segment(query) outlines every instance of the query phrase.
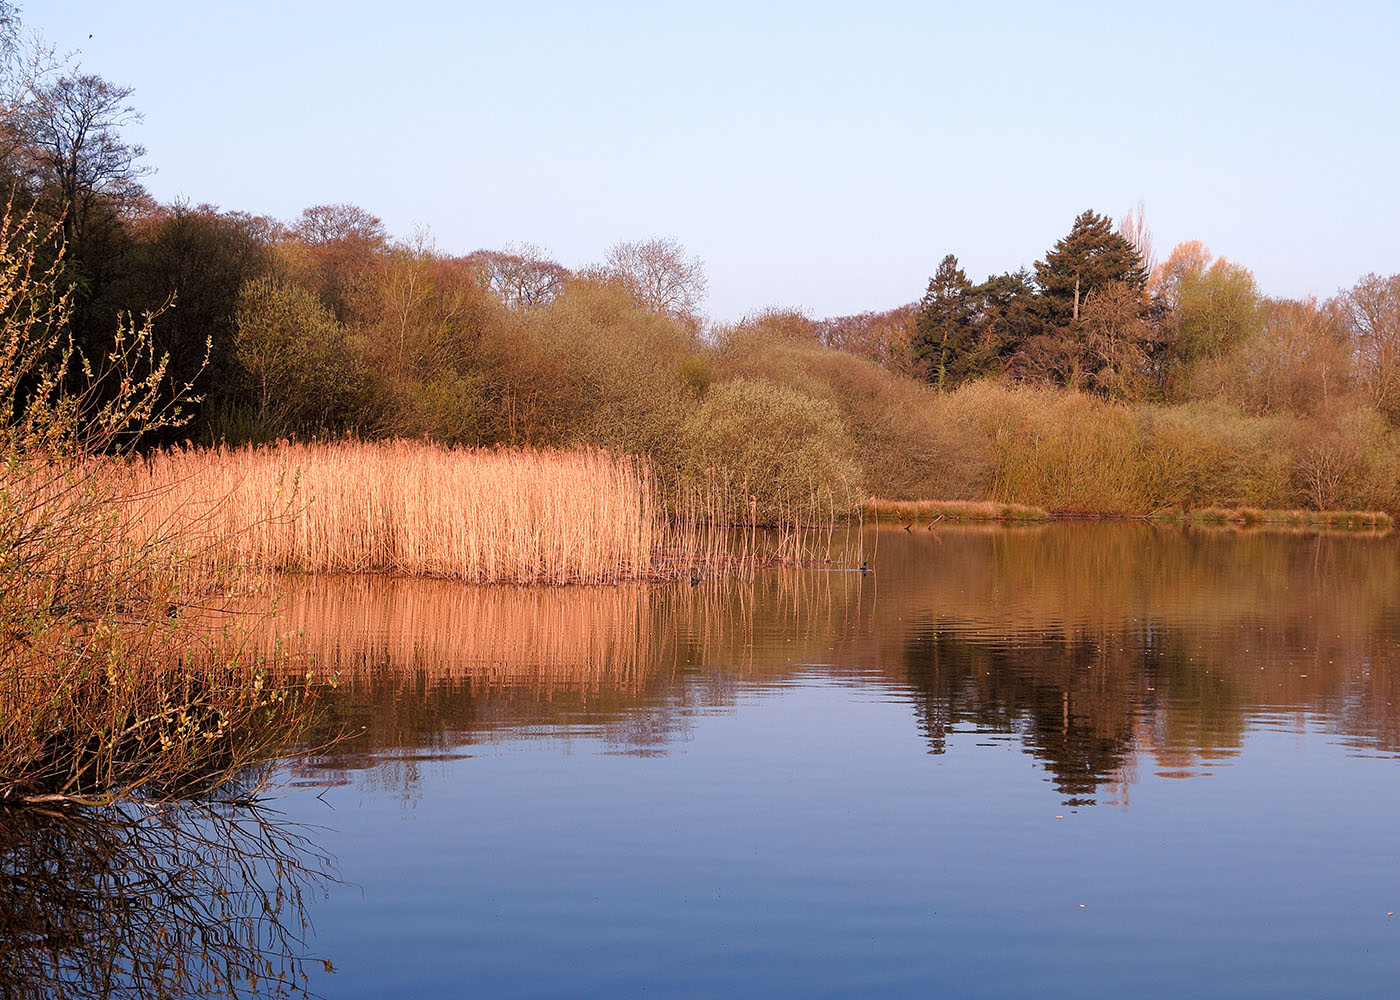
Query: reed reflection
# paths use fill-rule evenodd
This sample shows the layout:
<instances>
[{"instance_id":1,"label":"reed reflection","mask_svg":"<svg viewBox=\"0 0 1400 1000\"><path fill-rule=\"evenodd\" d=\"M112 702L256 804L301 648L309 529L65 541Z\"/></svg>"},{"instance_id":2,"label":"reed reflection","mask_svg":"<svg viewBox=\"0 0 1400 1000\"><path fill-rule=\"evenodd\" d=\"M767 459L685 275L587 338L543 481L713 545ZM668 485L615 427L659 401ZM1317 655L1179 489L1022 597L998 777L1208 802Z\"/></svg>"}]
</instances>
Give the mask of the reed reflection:
<instances>
[{"instance_id":1,"label":"reed reflection","mask_svg":"<svg viewBox=\"0 0 1400 1000\"><path fill-rule=\"evenodd\" d=\"M1322 726L1362 749L1400 750L1400 682L1395 663L1400 633L1400 562L1395 539L1083 523L1021 528L876 529L835 549L827 566L762 572L752 579L618 588L486 588L423 581L307 579L289 581L279 626L341 682L331 697L331 724L358 732L348 751L326 761L318 780L350 780L350 772L373 767L375 780L410 790L423 759L469 752L473 744L532 737L601 739L617 753L662 753L686 737L698 712L727 709L749 693L838 677L877 687L911 703L932 752L954 751L965 729L1011 733L1047 768L1067 804L1120 800L1142 770L1175 777L1208 773L1240 752L1252 728ZM847 571L873 553L874 575Z\"/></svg>"},{"instance_id":2,"label":"reed reflection","mask_svg":"<svg viewBox=\"0 0 1400 1000\"><path fill-rule=\"evenodd\" d=\"M310 968L330 970L330 963L308 958L306 901L333 879L333 863L300 828L286 824L264 809L187 803L154 807L137 802L90 811L57 813L33 809L0 810L0 941L4 942L0 973L0 995L9 998L183 998L193 996L298 996L308 994Z\"/></svg>"},{"instance_id":3,"label":"reed reflection","mask_svg":"<svg viewBox=\"0 0 1400 1000\"><path fill-rule=\"evenodd\" d=\"M791 673L790 653L824 654L859 611L845 589L860 586L854 576L778 569L750 580L609 587L522 588L472 586L449 582L383 578L295 578L286 580L278 614L261 638L265 648L275 644L309 659L320 676L336 682L326 693L321 738L348 733L311 781L345 783L353 771L374 771L359 780L410 790L426 763L456 757L472 744L537 736L564 740L583 735L602 739L615 753L658 754L685 736L693 712L731 705L745 686L780 682Z\"/></svg>"}]
</instances>

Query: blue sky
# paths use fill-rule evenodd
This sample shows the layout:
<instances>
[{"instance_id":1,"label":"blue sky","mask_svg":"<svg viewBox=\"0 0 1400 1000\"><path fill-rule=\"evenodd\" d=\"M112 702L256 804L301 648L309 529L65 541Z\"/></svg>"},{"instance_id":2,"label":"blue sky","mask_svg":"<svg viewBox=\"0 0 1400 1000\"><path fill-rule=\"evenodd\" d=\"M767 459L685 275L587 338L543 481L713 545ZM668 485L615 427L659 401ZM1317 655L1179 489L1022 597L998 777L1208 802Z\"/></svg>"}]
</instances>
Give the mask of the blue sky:
<instances>
[{"instance_id":1,"label":"blue sky","mask_svg":"<svg viewBox=\"0 0 1400 1000\"><path fill-rule=\"evenodd\" d=\"M145 121L131 136L148 148L152 193L291 218L312 203L350 201L376 212L398 236L427 225L444 251L463 252L513 241L541 244L569 267L597 260L616 239L674 236L707 263L710 312L720 320L774 304L832 316L917 300L942 255L955 252L973 279L1034 262L1086 207L1118 218L1143 199L1160 256L1190 238L1252 268L1267 294L1327 296L1367 272L1400 272L1400 134L1399 3L1178 3L1173 5L1012 3L614 3L246 3L22 1L25 23L107 80L131 86Z\"/></svg>"}]
</instances>

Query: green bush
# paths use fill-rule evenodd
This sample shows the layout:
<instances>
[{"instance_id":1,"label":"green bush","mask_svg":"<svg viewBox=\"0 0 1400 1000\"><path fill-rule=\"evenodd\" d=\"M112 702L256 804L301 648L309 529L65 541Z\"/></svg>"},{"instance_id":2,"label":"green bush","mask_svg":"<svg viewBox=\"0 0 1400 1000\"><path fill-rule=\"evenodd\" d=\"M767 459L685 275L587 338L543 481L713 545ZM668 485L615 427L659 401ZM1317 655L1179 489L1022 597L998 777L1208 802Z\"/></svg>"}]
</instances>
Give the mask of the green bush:
<instances>
[{"instance_id":1,"label":"green bush","mask_svg":"<svg viewBox=\"0 0 1400 1000\"><path fill-rule=\"evenodd\" d=\"M766 380L739 378L714 386L685 429L691 482L728 483L729 517L751 517L768 524L815 519L848 512L861 495L860 473L854 455L854 446L834 405Z\"/></svg>"},{"instance_id":2,"label":"green bush","mask_svg":"<svg viewBox=\"0 0 1400 1000\"><path fill-rule=\"evenodd\" d=\"M244 372L252 413L249 419L260 426L277 426L289 431L313 431L337 428L357 418L363 389L361 372L349 348L343 327L316 297L300 287L264 276L247 282L240 292L236 314L235 357Z\"/></svg>"}]
</instances>

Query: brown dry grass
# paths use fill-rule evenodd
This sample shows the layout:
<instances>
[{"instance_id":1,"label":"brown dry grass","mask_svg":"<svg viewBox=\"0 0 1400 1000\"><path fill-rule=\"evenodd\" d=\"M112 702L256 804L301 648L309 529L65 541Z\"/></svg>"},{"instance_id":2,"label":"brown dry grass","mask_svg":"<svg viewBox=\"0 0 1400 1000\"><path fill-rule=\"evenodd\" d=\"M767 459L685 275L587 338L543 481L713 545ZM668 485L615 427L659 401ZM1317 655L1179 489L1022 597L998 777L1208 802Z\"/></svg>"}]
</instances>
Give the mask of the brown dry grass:
<instances>
[{"instance_id":1,"label":"brown dry grass","mask_svg":"<svg viewBox=\"0 0 1400 1000\"><path fill-rule=\"evenodd\" d=\"M262 448L179 450L158 453L131 469L128 531L138 538L163 537L215 567L269 570L357 572L384 571L483 582L548 583L601 583L655 576L653 555L664 547L649 470L644 464L598 451L474 450L400 441L286 444Z\"/></svg>"},{"instance_id":2,"label":"brown dry grass","mask_svg":"<svg viewBox=\"0 0 1400 1000\"><path fill-rule=\"evenodd\" d=\"M1381 511L1348 511L1293 509L1281 510L1238 507L1234 508L1208 508L1186 512L1176 511L1158 512L1153 519L1168 521L1186 521L1194 524L1243 526L1276 525L1295 527L1385 531L1392 527L1391 515Z\"/></svg>"},{"instance_id":3,"label":"brown dry grass","mask_svg":"<svg viewBox=\"0 0 1400 1000\"><path fill-rule=\"evenodd\" d=\"M994 501L960 501L918 500L904 501L870 498L863 506L864 513L880 520L913 521L947 520L952 521L1041 521L1049 519L1050 514L1042 508Z\"/></svg>"}]
</instances>

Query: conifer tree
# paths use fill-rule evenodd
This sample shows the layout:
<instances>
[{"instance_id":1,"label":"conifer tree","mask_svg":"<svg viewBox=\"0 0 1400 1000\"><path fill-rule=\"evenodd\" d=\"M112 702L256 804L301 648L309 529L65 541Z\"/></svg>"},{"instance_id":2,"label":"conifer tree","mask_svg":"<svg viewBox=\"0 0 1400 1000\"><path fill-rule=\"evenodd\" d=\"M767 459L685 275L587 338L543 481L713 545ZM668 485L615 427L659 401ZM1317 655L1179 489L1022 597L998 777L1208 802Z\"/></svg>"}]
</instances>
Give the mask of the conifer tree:
<instances>
[{"instance_id":1,"label":"conifer tree","mask_svg":"<svg viewBox=\"0 0 1400 1000\"><path fill-rule=\"evenodd\" d=\"M976 330L973 321L973 303L970 283L955 255L949 254L944 257L930 281L917 315L913 345L915 355L927 370L929 380L940 389L951 389L972 375Z\"/></svg>"},{"instance_id":2,"label":"conifer tree","mask_svg":"<svg viewBox=\"0 0 1400 1000\"><path fill-rule=\"evenodd\" d=\"M1079 320L1083 305L1090 292L1102 288L1111 282L1119 282L1140 291L1146 283L1147 273L1138 252L1128 240L1115 231L1111 222L1107 217L1088 209L1077 217L1069 234L1055 243L1043 261L1035 262L1036 280L1049 305L1052 324L1063 327Z\"/></svg>"}]
</instances>

